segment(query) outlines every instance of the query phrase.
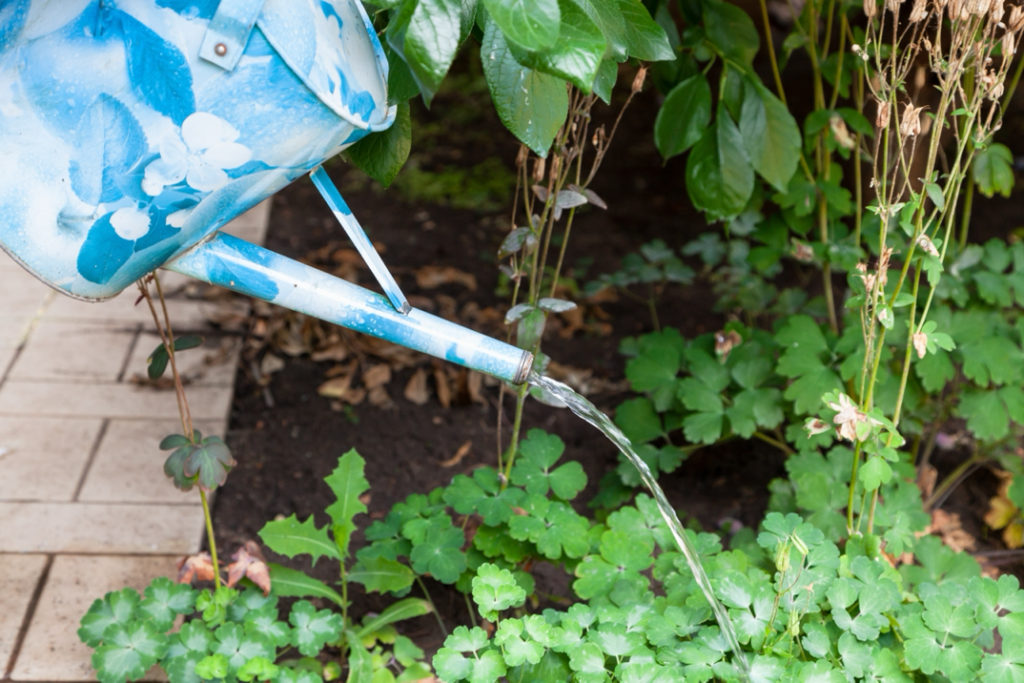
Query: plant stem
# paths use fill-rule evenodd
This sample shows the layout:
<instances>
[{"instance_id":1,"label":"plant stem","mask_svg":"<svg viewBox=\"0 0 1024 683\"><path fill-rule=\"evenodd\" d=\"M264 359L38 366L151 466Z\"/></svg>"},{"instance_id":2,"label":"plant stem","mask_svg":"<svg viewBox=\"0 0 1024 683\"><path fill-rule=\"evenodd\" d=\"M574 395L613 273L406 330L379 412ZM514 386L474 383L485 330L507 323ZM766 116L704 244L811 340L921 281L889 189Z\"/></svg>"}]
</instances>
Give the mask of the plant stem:
<instances>
[{"instance_id":1,"label":"plant stem","mask_svg":"<svg viewBox=\"0 0 1024 683\"><path fill-rule=\"evenodd\" d=\"M966 246L975 189L975 184L973 174L968 174L965 180L965 185L964 202L961 217L958 245L961 252Z\"/></svg>"},{"instance_id":2,"label":"plant stem","mask_svg":"<svg viewBox=\"0 0 1024 683\"><path fill-rule=\"evenodd\" d=\"M442 632L445 636L450 635L436 608L435 604L428 589L420 576L417 574L415 579L417 583L431 607L431 610Z\"/></svg>"},{"instance_id":3,"label":"plant stem","mask_svg":"<svg viewBox=\"0 0 1024 683\"><path fill-rule=\"evenodd\" d=\"M213 566L215 589L221 588L221 579L217 552L211 516L206 494L201 487L199 490L208 540L210 549L211 561Z\"/></svg>"},{"instance_id":4,"label":"plant stem","mask_svg":"<svg viewBox=\"0 0 1024 683\"><path fill-rule=\"evenodd\" d=\"M930 510L934 506L941 501L948 495L949 491L957 485L961 479L971 468L987 459L987 453L976 450L973 454L958 465L935 489L931 496L925 501L924 506L926 510Z\"/></svg>"},{"instance_id":5,"label":"plant stem","mask_svg":"<svg viewBox=\"0 0 1024 683\"><path fill-rule=\"evenodd\" d=\"M787 104L786 97L776 57L771 31L768 13L767 9L766 0L759 0L762 23L764 31L766 48L768 53L773 77L775 83L776 91L783 104Z\"/></svg>"},{"instance_id":6,"label":"plant stem","mask_svg":"<svg viewBox=\"0 0 1024 683\"><path fill-rule=\"evenodd\" d=\"M507 487L518 446L524 408L529 389L529 384L522 384L517 391L517 399L513 425L509 445L506 452L507 456L503 479L500 483L502 491Z\"/></svg>"},{"instance_id":7,"label":"plant stem","mask_svg":"<svg viewBox=\"0 0 1024 683\"><path fill-rule=\"evenodd\" d=\"M786 443L768 435L760 431L754 431L752 435L756 438L775 447L787 455L792 455L796 452Z\"/></svg>"}]
</instances>

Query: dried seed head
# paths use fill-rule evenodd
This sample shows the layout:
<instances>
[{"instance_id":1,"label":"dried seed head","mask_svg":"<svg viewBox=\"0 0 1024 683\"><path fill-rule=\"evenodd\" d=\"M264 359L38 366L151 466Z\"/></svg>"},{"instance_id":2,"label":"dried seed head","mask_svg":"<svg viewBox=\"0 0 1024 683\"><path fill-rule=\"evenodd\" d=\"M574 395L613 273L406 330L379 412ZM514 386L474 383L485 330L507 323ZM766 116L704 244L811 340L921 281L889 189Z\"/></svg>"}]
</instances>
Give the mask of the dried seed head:
<instances>
[{"instance_id":1,"label":"dried seed head","mask_svg":"<svg viewBox=\"0 0 1024 683\"><path fill-rule=\"evenodd\" d=\"M866 17L870 20L874 18L877 14L877 0L863 0L863 10Z\"/></svg>"},{"instance_id":2,"label":"dried seed head","mask_svg":"<svg viewBox=\"0 0 1024 683\"><path fill-rule=\"evenodd\" d=\"M934 3L939 13L941 13L945 8L947 6L948 0L934 0Z\"/></svg>"},{"instance_id":3,"label":"dried seed head","mask_svg":"<svg viewBox=\"0 0 1024 683\"><path fill-rule=\"evenodd\" d=\"M562 162L563 160L561 156L556 154L551 159L551 165L549 175L550 179L556 182L560 173Z\"/></svg>"},{"instance_id":4,"label":"dried seed head","mask_svg":"<svg viewBox=\"0 0 1024 683\"><path fill-rule=\"evenodd\" d=\"M1007 18L1007 30L1014 33L1019 32L1024 26L1024 7L1017 5L1012 7L1011 7L1008 20Z\"/></svg>"},{"instance_id":5,"label":"dried seed head","mask_svg":"<svg viewBox=\"0 0 1024 683\"><path fill-rule=\"evenodd\" d=\"M607 136L605 127L602 123L595 131L592 137L592 143L594 147L600 149L604 146Z\"/></svg>"},{"instance_id":6,"label":"dried seed head","mask_svg":"<svg viewBox=\"0 0 1024 683\"><path fill-rule=\"evenodd\" d=\"M876 120L875 124L878 129L883 130L888 127L890 121L891 111L891 107L890 102L886 101L876 100Z\"/></svg>"},{"instance_id":7,"label":"dried seed head","mask_svg":"<svg viewBox=\"0 0 1024 683\"><path fill-rule=\"evenodd\" d=\"M1001 48L1004 59L1011 60L1015 53L1015 41L1014 34L1008 31L1003 34Z\"/></svg>"},{"instance_id":8,"label":"dried seed head","mask_svg":"<svg viewBox=\"0 0 1024 683\"><path fill-rule=\"evenodd\" d=\"M900 6L904 0L885 0L885 5L886 9L894 14L898 14Z\"/></svg>"},{"instance_id":9,"label":"dried seed head","mask_svg":"<svg viewBox=\"0 0 1024 683\"><path fill-rule=\"evenodd\" d=\"M921 126L920 113L924 107L915 107L906 105L900 123L899 130L902 137L912 137L921 133Z\"/></svg>"},{"instance_id":10,"label":"dried seed head","mask_svg":"<svg viewBox=\"0 0 1024 683\"><path fill-rule=\"evenodd\" d=\"M634 94L639 93L643 88L647 72L647 66L641 66L638 70L632 82L631 91Z\"/></svg>"},{"instance_id":11,"label":"dried seed head","mask_svg":"<svg viewBox=\"0 0 1024 683\"><path fill-rule=\"evenodd\" d=\"M927 0L915 0L910 14L907 20L911 23L917 23L923 20L927 15Z\"/></svg>"},{"instance_id":12,"label":"dried seed head","mask_svg":"<svg viewBox=\"0 0 1024 683\"><path fill-rule=\"evenodd\" d=\"M1004 4L1003 0L991 0L989 7L989 22L996 25L1002 21L1004 14Z\"/></svg>"},{"instance_id":13,"label":"dried seed head","mask_svg":"<svg viewBox=\"0 0 1024 683\"><path fill-rule=\"evenodd\" d=\"M949 20L952 21L961 21L965 20L969 17L969 13L967 10L967 4L968 0L949 0L946 8Z\"/></svg>"}]
</instances>

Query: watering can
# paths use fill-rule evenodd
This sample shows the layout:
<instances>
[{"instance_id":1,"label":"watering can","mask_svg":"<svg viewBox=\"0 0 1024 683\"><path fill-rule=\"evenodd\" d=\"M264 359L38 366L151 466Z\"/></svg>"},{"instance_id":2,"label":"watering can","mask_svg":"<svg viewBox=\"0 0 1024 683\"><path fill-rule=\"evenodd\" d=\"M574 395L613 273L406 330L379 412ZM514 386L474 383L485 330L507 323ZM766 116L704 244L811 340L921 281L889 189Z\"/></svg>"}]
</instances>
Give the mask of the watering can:
<instances>
[{"instance_id":1,"label":"watering can","mask_svg":"<svg viewBox=\"0 0 1024 683\"><path fill-rule=\"evenodd\" d=\"M0 247L45 283L72 297L92 301L109 298L159 266L413 348L518 384L525 381L533 360L529 353L411 307L320 164L367 134L391 126L396 111L386 103L387 63L368 16L356 0L0 0ZM385 292L385 297L219 231L226 222L308 173Z\"/></svg>"}]
</instances>

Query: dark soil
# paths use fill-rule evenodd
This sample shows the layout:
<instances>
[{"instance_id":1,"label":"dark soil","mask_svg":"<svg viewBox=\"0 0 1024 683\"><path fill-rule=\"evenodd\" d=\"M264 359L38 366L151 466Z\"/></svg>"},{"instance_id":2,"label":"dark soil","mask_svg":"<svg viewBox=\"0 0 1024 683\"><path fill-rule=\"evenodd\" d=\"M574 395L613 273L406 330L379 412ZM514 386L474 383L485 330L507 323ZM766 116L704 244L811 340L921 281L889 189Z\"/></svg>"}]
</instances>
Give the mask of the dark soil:
<instances>
[{"instance_id":1,"label":"dark soil","mask_svg":"<svg viewBox=\"0 0 1024 683\"><path fill-rule=\"evenodd\" d=\"M239 370L227 439L239 463L218 495L213 516L222 554L255 536L265 521L293 513L327 523L322 511L333 499L323 480L343 453L353 447L364 457L371 487L364 527L410 493L425 493L482 464L495 464L499 387L485 382L475 401L465 373L422 356L402 355L384 388L388 398L348 405L317 393L331 372L356 372L357 376L384 362L381 347L347 332L340 337L356 347L343 361L314 361L306 351L324 350L324 335L339 334L297 315L263 309L249 321L249 355ZM497 249L508 229L507 194L478 202L496 209L455 208L450 199L430 202L399 186L384 192L339 163L329 170L412 303L494 336L506 335L500 320L509 299L499 288ZM582 212L573 230L568 261L578 267L585 256L591 263L570 273L581 283L619 267L622 256L657 237L676 249L707 229L703 221L690 207L682 186L683 164L677 159L663 166L650 138L657 97L650 88L634 104L593 187L610 208ZM717 530L727 519L756 526L766 505L768 481L784 474L783 459L775 449L757 444L737 442L695 452L678 471L659 480L673 503L695 525ZM622 338L652 330L646 306L624 299L586 305L579 325L553 325L544 350L583 382L592 400L609 412L625 398L624 359L617 351ZM511 170L517 149L486 103L467 102L441 94L430 112L417 112L417 126L431 137L414 141L414 168L437 173L456 166L473 168L492 158ZM275 198L267 246L374 287L368 271L353 269L344 250L351 245L311 184L303 179ZM567 445L565 457L581 461L591 482L581 499L594 495L599 479L619 462L613 445L568 412L529 402L524 428L540 427L561 437ZM726 319L712 311L713 297L708 287L674 287L662 293L658 310L661 322L693 335L720 329ZM428 290L417 285L416 272L424 266L449 266L474 276L476 288L454 283ZM447 628L466 621L462 597L438 584L429 585ZM402 627L425 648L437 647L443 638L434 619L424 617ZM408 380L422 368L430 375L430 399L420 406L402 397ZM975 523L984 512L974 486L958 490L948 505L974 506ZM354 615L380 609L386 604L373 595L355 595ZM451 387L450 405L444 406L436 393L438 375ZM263 358L269 353L283 360L284 367L270 375ZM336 568L324 559L313 573L336 579ZM503 436L507 439L513 400L505 395ZM290 347L281 350L282 327L290 331ZM453 456L469 442L469 452L455 462ZM599 106L596 116L610 118L614 112Z\"/></svg>"}]
</instances>

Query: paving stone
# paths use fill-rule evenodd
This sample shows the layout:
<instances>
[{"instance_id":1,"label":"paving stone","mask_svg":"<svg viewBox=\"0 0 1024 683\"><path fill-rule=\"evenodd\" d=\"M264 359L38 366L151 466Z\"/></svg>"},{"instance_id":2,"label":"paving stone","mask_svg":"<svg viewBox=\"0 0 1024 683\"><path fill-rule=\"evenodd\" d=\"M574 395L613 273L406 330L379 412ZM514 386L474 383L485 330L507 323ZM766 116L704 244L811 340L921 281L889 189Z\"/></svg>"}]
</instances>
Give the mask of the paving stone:
<instances>
[{"instance_id":1,"label":"paving stone","mask_svg":"<svg viewBox=\"0 0 1024 683\"><path fill-rule=\"evenodd\" d=\"M182 351L176 354L176 362L179 372L186 381L186 392L190 386L233 386L241 342L238 337L209 337L202 346ZM161 341L157 334L143 333L138 341L128 362L128 372L126 377L130 378L136 375L143 376L148 365L147 359ZM169 367L164 374L166 378L172 377Z\"/></svg>"},{"instance_id":2,"label":"paving stone","mask_svg":"<svg viewBox=\"0 0 1024 683\"><path fill-rule=\"evenodd\" d=\"M138 386L127 383L99 383L85 384L33 381L10 378L0 388L0 416L28 415L62 417L163 418L178 415L175 393L169 390ZM186 390L193 419L226 419L230 407L232 386L193 386Z\"/></svg>"},{"instance_id":3,"label":"paving stone","mask_svg":"<svg viewBox=\"0 0 1024 683\"><path fill-rule=\"evenodd\" d=\"M45 309L44 318L51 319L87 321L103 321L137 323L147 330L154 329L151 314L145 302L135 303L139 292L134 288L129 288L113 299L100 302L85 302L65 296L59 296ZM201 300L192 300L181 297L174 297L167 300L168 313L171 318L172 327L184 329L194 329L204 327L210 311L215 310L215 305Z\"/></svg>"},{"instance_id":4,"label":"paving stone","mask_svg":"<svg viewBox=\"0 0 1024 683\"><path fill-rule=\"evenodd\" d=\"M47 305L58 295L55 291L15 263L6 254L0 253L0 260L10 262L0 269L0 304L6 315L34 315L45 309Z\"/></svg>"},{"instance_id":5,"label":"paving stone","mask_svg":"<svg viewBox=\"0 0 1024 683\"><path fill-rule=\"evenodd\" d=\"M100 431L103 421L98 418L64 419L32 417L0 417L0 490L0 500L13 501L71 501Z\"/></svg>"},{"instance_id":6,"label":"paving stone","mask_svg":"<svg viewBox=\"0 0 1024 683\"><path fill-rule=\"evenodd\" d=\"M165 435L182 431L180 421L172 420L110 420L77 500L89 502L190 503L198 501L196 491L184 492L178 490L164 474L162 467L169 452L159 450L159 443ZM224 435L225 421L210 422L196 422L193 426L205 435Z\"/></svg>"},{"instance_id":7,"label":"paving stone","mask_svg":"<svg viewBox=\"0 0 1024 683\"><path fill-rule=\"evenodd\" d=\"M46 563L46 555L28 555L0 554L0 674L7 669L27 608Z\"/></svg>"},{"instance_id":8,"label":"paving stone","mask_svg":"<svg viewBox=\"0 0 1024 683\"><path fill-rule=\"evenodd\" d=\"M204 525L198 493L194 497L195 504L183 505L104 504L96 503L20 503L0 502L0 552L94 553L99 554L188 554L198 550Z\"/></svg>"},{"instance_id":9,"label":"paving stone","mask_svg":"<svg viewBox=\"0 0 1024 683\"><path fill-rule=\"evenodd\" d=\"M27 343L8 374L8 378L71 381L117 381L125 362L127 353L138 333L137 324L114 325L42 319L36 324Z\"/></svg>"},{"instance_id":10,"label":"paving stone","mask_svg":"<svg viewBox=\"0 0 1024 683\"><path fill-rule=\"evenodd\" d=\"M0 347L18 347L26 338L31 328L34 316L29 314L15 315L6 312L2 296L0 298Z\"/></svg>"},{"instance_id":11,"label":"paving stone","mask_svg":"<svg viewBox=\"0 0 1024 683\"><path fill-rule=\"evenodd\" d=\"M221 230L225 232L253 243L260 244L264 241L267 228L271 204L271 200L265 200L245 213L239 216Z\"/></svg>"},{"instance_id":12,"label":"paving stone","mask_svg":"<svg viewBox=\"0 0 1024 683\"><path fill-rule=\"evenodd\" d=\"M90 661L92 651L79 640L76 633L81 618L94 600L113 590L130 587L140 591L155 577L176 574L176 557L102 557L69 555L55 558L11 676L12 681L71 681L96 680ZM154 680L151 674L146 680Z\"/></svg>"}]
</instances>

